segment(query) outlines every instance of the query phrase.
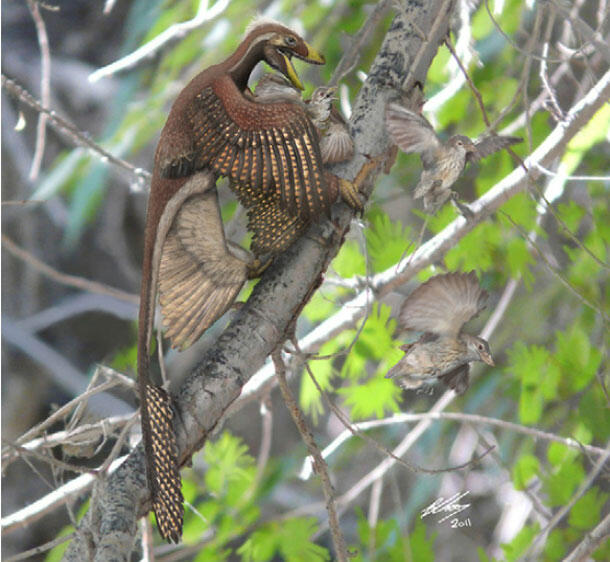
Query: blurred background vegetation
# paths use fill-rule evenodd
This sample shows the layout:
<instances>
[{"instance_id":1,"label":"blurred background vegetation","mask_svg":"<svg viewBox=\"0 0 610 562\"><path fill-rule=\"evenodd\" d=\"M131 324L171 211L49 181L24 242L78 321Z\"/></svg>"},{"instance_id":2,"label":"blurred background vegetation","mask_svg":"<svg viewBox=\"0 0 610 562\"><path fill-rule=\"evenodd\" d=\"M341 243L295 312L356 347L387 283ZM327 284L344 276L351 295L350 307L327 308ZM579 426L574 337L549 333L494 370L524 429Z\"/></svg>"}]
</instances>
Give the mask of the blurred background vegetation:
<instances>
[{"instance_id":1,"label":"blurred background vegetation","mask_svg":"<svg viewBox=\"0 0 610 562\"><path fill-rule=\"evenodd\" d=\"M610 435L607 359L610 221L610 106L606 104L569 144L548 175L511 199L446 253L443 260L419 275L418 283L443 270L475 270L491 297L488 310L505 310L490 339L497 367L475 367L471 389L452 403L449 410L496 418L606 449ZM98 363L134 376L137 301L62 284L42 274L38 266L7 249L10 241L56 270L138 295L146 200L146 175L117 167L91 150L74 146L48 126L42 168L35 178L31 173L38 115L2 92L2 376L2 448L84 389ZM433 475L412 473L397 465L360 491L356 485L383 462L384 455L364 440L352 437L327 459L337 495L354 492L344 504L340 523L356 560L563 559L609 512L608 466L599 466L599 456L508 429L444 419L433 423L406 453L407 461L429 468L460 464L494 444L494 451L466 470ZM53 0L38 7L48 35L50 59L50 105L105 149L144 171L151 169L155 144L173 98L194 74L232 52L255 12L271 16L298 30L327 57L327 65L314 68L295 63L308 91L328 81L352 35L362 27L374 5L354 0L280 1L216 0L217 15L127 69L90 82L89 75L147 43L174 24L192 19L201 5L198 0L117 0L106 14L103 2ZM233 415L184 472L184 494L193 509L187 508L184 542L180 547L158 546L159 560L322 560L330 558L330 540L319 481L297 478L307 451L275 390L259 402L249 404ZM606 0L539 2L458 0L452 38L492 121L500 117L495 130L525 137L515 150L523 159L546 138L566 112L608 71L610 57L595 40L608 42L610 26ZM351 280L390 269L416 247L424 216L411 194L422 167L417 156L400 154L390 174L381 176L362 220L358 221L298 324L300 337L339 311L357 290ZM402 355L394 316L413 282L373 304L364 321L323 343L321 357L349 349L349 353L308 362L313 374L351 421L383 419L397 412L427 412L439 396L404 392L382 376ZM443 137L459 132L476 138L486 127L477 102L446 47L441 47L426 81L424 113ZM2 1L2 72L41 99L41 55L30 3ZM28 505L71 477L36 457L3 464L2 517ZM291 380L322 448L344 430L303 370ZM518 165L504 151L468 168L456 187L467 202L483 194ZM7 557L53 539L70 521L65 507L2 537ZM341 82L340 103L346 115L396 9L387 1L388 8L362 52L358 67ZM166 352L166 366L176 386L227 323L226 317L185 353ZM470 507L460 517L460 528L419 513L436 499L464 492ZM132 412L136 404L133 392L125 390L94 404L84 421ZM224 216L232 239L247 245L243 216L227 189L221 189ZM109 434L86 460L58 447L49 454L85 466L98 466L110 451L114 437ZM368 432L388 449L400 442L411 426L395 422ZM422 240L430 239L457 216L449 204L428 223ZM607 541L595 553L596 560L610 559ZM545 527L565 505L570 509L544 534ZM484 313L474 328L481 328L490 315ZM60 558L61 546L47 558Z\"/></svg>"}]
</instances>

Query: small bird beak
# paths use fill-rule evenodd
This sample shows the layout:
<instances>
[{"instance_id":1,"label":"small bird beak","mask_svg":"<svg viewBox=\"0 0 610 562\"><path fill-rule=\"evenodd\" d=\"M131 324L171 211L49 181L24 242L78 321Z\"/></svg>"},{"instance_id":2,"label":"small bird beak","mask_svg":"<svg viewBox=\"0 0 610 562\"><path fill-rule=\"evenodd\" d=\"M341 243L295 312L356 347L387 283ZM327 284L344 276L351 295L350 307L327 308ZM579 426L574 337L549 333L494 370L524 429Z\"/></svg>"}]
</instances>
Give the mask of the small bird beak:
<instances>
[{"instance_id":1,"label":"small bird beak","mask_svg":"<svg viewBox=\"0 0 610 562\"><path fill-rule=\"evenodd\" d=\"M480 357L482 361L491 366L496 366L492 357L489 353L482 351L484 352L480 352Z\"/></svg>"}]
</instances>

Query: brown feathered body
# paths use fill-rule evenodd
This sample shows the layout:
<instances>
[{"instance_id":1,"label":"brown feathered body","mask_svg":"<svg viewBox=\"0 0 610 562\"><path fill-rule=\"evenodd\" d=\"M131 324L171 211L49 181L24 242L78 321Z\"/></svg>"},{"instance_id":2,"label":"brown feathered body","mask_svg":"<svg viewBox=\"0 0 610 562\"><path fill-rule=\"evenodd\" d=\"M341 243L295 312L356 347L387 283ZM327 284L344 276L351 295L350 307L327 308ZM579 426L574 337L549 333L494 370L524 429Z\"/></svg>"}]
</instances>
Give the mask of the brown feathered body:
<instances>
[{"instance_id":1,"label":"brown feathered body","mask_svg":"<svg viewBox=\"0 0 610 562\"><path fill-rule=\"evenodd\" d=\"M475 162L486 156L523 140L521 138L495 135L481 138L475 142L463 135L456 135L443 142L439 138L430 124L422 115L395 103L389 103L386 109L386 126L394 143L405 153L419 153L423 168L420 178L414 192L414 198L423 198L424 208L427 212L434 213L449 199L457 196L451 188L462 173L468 162Z\"/></svg>"},{"instance_id":2,"label":"brown feathered body","mask_svg":"<svg viewBox=\"0 0 610 562\"><path fill-rule=\"evenodd\" d=\"M353 141L343 120L343 126L339 125L339 119L335 115L336 111L332 105L336 88L320 87L316 89L309 100L303 101L300 93L290 82L280 75L267 73L261 77L255 89L253 98L260 103L272 104L288 101L302 105L317 130L321 155L324 164L341 162L350 159L353 154ZM236 189L240 201L244 207L248 209L248 228L253 234L251 249L256 256L280 253L290 246L308 227L311 221L304 217L292 214L282 206L278 197L273 193L253 192ZM343 190L338 178L328 173L326 179L333 197L340 191L346 201L356 208L360 208L360 201L353 198Z\"/></svg>"},{"instance_id":3,"label":"brown feathered body","mask_svg":"<svg viewBox=\"0 0 610 562\"><path fill-rule=\"evenodd\" d=\"M464 324L479 313L485 306L488 294L481 289L473 271L469 273L452 273L433 277L410 294L402 305L399 317L399 325L404 330L424 333L416 342L400 346L406 355L387 373L386 377L394 379L402 387L408 389L416 389L440 380L459 394L467 389L469 381L469 363L473 361L482 361L493 366L493 360L487 342L481 338L462 331Z\"/></svg>"},{"instance_id":4,"label":"brown feathered body","mask_svg":"<svg viewBox=\"0 0 610 562\"><path fill-rule=\"evenodd\" d=\"M178 96L171 109L156 150L146 222L138 333L138 370L143 438L147 460L147 477L159 529L164 538L177 542L181 536L183 511L177 447L171 423L173 411L169 394L149 381L149 360L157 291L159 287L164 324L173 346L187 347L230 306L249 273L250 260L226 241L216 198L215 182L218 176L229 176L240 195L256 197L273 193L281 208L291 215L307 218L327 214L334 197L325 177L316 130L302 105L288 101L272 104L258 104L248 92L247 83L253 68L263 60L301 86L290 60L294 56L313 63L323 63L325 59L291 30L279 24L265 22L252 28L235 52L223 62L210 67L194 77Z\"/></svg>"}]
</instances>

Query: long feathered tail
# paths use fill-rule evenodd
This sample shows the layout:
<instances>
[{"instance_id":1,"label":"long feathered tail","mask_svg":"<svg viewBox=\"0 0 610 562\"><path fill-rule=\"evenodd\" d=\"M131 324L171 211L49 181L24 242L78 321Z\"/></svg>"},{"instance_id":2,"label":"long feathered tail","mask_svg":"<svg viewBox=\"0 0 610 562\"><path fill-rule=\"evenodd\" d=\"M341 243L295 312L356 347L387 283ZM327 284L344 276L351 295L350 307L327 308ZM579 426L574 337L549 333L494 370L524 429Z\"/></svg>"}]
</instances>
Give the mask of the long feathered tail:
<instances>
[{"instance_id":1,"label":"long feathered tail","mask_svg":"<svg viewBox=\"0 0 610 562\"><path fill-rule=\"evenodd\" d=\"M166 391L161 387L148 384L145 390L145 404L141 404L142 410L146 409L148 431L143 431L147 461L147 469L152 496L153 508L160 534L166 540L177 543L181 538L184 512L181 488L181 479L178 465L176 440L172 427L173 412L170 398Z\"/></svg>"}]
</instances>

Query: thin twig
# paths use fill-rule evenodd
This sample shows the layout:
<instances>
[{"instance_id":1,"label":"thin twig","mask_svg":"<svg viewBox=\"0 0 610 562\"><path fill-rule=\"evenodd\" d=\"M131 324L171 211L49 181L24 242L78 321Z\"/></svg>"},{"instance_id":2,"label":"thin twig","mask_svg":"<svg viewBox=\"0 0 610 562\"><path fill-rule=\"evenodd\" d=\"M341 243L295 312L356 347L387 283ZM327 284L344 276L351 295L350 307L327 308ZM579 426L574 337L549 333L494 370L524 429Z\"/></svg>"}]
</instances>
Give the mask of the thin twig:
<instances>
[{"instance_id":1,"label":"thin twig","mask_svg":"<svg viewBox=\"0 0 610 562\"><path fill-rule=\"evenodd\" d=\"M1 78L3 87L14 97L25 103L38 112L48 116L50 125L61 134L69 138L70 142L77 146L82 146L92 150L102 161L107 162L127 171L135 177L138 185L144 187L151 177L150 172L132 165L128 162L115 156L93 141L87 133L79 131L75 125L66 119L60 116L53 110L42 104L23 88L15 82L2 74Z\"/></svg>"},{"instance_id":2,"label":"thin twig","mask_svg":"<svg viewBox=\"0 0 610 562\"><path fill-rule=\"evenodd\" d=\"M88 491L93 485L97 477L91 470L87 473L81 475L36 501L21 509L9 515L2 517L0 524L0 528L3 535L32 524L39 519L77 497ZM123 456L112 463L108 473L114 472L127 458L127 456Z\"/></svg>"},{"instance_id":3,"label":"thin twig","mask_svg":"<svg viewBox=\"0 0 610 562\"><path fill-rule=\"evenodd\" d=\"M499 212L506 218L534 250L542 260L549 271L560 280L563 285L571 292L586 306L601 316L604 321L608 322L609 318L604 311L602 305L590 301L589 299L579 292L577 288L572 285L565 275L557 267L553 266L532 237L526 232L514 221L510 215L502 211Z\"/></svg>"},{"instance_id":4,"label":"thin twig","mask_svg":"<svg viewBox=\"0 0 610 562\"><path fill-rule=\"evenodd\" d=\"M75 532L72 532L54 539L44 544L4 559L4 562L15 562L33 557L38 554L49 551L59 545L70 540L75 536Z\"/></svg>"},{"instance_id":5,"label":"thin twig","mask_svg":"<svg viewBox=\"0 0 610 562\"><path fill-rule=\"evenodd\" d=\"M529 555L543 546L549 534L572 508L576 502L591 486L601 471L603 470L610 455L610 443L608 443L603 455L601 455L587 477L580 485L577 491L572 495L571 499L556 512L547 524L536 537L521 557L526 560L529 559Z\"/></svg>"},{"instance_id":6,"label":"thin twig","mask_svg":"<svg viewBox=\"0 0 610 562\"><path fill-rule=\"evenodd\" d=\"M401 424L432 420L449 420L478 425L491 425L505 430L523 434L539 440L560 443L568 447L597 456L604 455L606 450L595 446L583 444L572 438L567 438L511 422L479 415L444 411L413 414L405 413L394 415L388 418L357 423L352 425L360 432L396 424ZM347 429L340 433L322 452L323 458L327 458L354 435ZM300 475L301 479L308 479L311 474L311 459L307 458L304 463Z\"/></svg>"},{"instance_id":7,"label":"thin twig","mask_svg":"<svg viewBox=\"0 0 610 562\"><path fill-rule=\"evenodd\" d=\"M49 278L59 283L93 293L101 294L111 296L119 300L129 302L137 305L139 302L139 296L120 290L99 282L86 279L82 277L62 273L49 266L25 250L20 247L7 236L3 233L1 237L2 244L11 254L25 262Z\"/></svg>"},{"instance_id":8,"label":"thin twig","mask_svg":"<svg viewBox=\"0 0 610 562\"><path fill-rule=\"evenodd\" d=\"M436 469L430 469L408 462L401 458L394 456L392 451L369 436L365 433L359 431L356 426L352 425L350 421L347 417L333 402L327 392L324 391L319 384L308 363L305 361L305 368L320 395L321 395L331 410L344 426L346 430L368 442L385 455L394 459L397 463L411 471L418 473L436 474L440 473L457 471L465 468L477 462L489 452L487 451L482 455L467 462L459 465ZM298 348L298 343L295 339L292 343Z\"/></svg>"},{"instance_id":9,"label":"thin twig","mask_svg":"<svg viewBox=\"0 0 610 562\"><path fill-rule=\"evenodd\" d=\"M287 407L307 447L310 454L314 457L315 469L320 478L328 512L328 519L331 531L336 557L339 562L347 562L348 556L346 546L337 515L333 488L330 479L327 466L299 407L291 392L286 379L285 367L280 350L272 352L272 358L281 392Z\"/></svg>"},{"instance_id":10,"label":"thin twig","mask_svg":"<svg viewBox=\"0 0 610 562\"><path fill-rule=\"evenodd\" d=\"M38 2L34 0L27 0L28 6L35 25L40 50L41 66L41 102L43 106L50 106L50 67L51 61L50 56L48 36L46 31L46 27L40 13ZM32 181L36 180L38 176L42 162L45 146L45 137L46 125L48 117L45 113L40 112L38 120L36 139L36 147L30 171L29 178Z\"/></svg>"},{"instance_id":11,"label":"thin twig","mask_svg":"<svg viewBox=\"0 0 610 562\"><path fill-rule=\"evenodd\" d=\"M157 52L169 44L182 39L187 33L220 15L225 10L229 3L229 0L217 0L213 7L209 9L209 0L200 0L197 13L193 19L172 25L167 29L133 52L109 65L105 66L90 74L89 81L93 83L104 77L112 75L118 72L132 68L144 60L152 58Z\"/></svg>"},{"instance_id":12,"label":"thin twig","mask_svg":"<svg viewBox=\"0 0 610 562\"><path fill-rule=\"evenodd\" d=\"M610 513L608 513L600 523L592 530L586 533L585 537L562 562L581 562L585 560L589 560L591 555L595 550L605 540L610 536Z\"/></svg>"},{"instance_id":13,"label":"thin twig","mask_svg":"<svg viewBox=\"0 0 610 562\"><path fill-rule=\"evenodd\" d=\"M362 51L372 35L380 21L384 16L392 0L383 0L377 3L365 22L356 35L352 38L349 47L344 53L341 59L337 65L329 82L329 86L333 86L338 83L356 67L362 55Z\"/></svg>"}]
</instances>

